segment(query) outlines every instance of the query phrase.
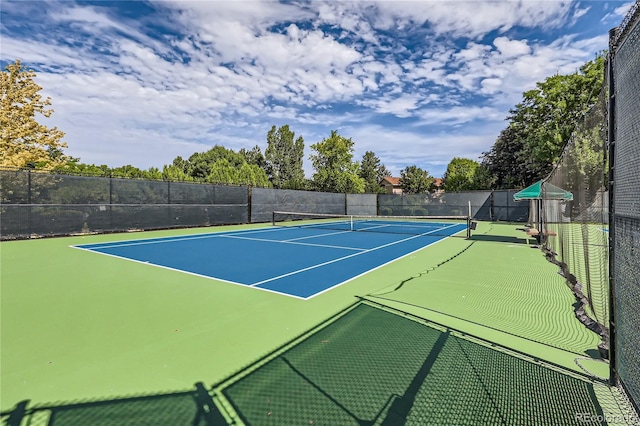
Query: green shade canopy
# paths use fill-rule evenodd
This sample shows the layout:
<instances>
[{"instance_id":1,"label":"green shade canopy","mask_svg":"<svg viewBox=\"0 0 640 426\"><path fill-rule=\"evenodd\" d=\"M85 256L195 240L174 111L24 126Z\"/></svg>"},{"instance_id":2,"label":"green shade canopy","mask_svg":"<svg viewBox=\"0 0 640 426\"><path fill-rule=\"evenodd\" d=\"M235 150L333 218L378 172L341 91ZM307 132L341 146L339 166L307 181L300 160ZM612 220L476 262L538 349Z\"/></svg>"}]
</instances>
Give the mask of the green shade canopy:
<instances>
[{"instance_id":1,"label":"green shade canopy","mask_svg":"<svg viewBox=\"0 0 640 426\"><path fill-rule=\"evenodd\" d=\"M573 194L549 183L541 180L513 195L514 201L531 200L541 199L564 200L573 200Z\"/></svg>"}]
</instances>

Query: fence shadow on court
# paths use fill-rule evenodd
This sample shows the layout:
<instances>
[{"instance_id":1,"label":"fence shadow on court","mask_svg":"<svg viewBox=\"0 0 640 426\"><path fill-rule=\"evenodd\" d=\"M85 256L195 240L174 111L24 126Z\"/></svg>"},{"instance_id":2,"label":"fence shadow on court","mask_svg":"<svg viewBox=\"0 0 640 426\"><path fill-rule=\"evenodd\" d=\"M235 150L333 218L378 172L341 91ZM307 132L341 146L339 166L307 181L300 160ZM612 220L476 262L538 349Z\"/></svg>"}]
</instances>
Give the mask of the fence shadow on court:
<instances>
[{"instance_id":1,"label":"fence shadow on court","mask_svg":"<svg viewBox=\"0 0 640 426\"><path fill-rule=\"evenodd\" d=\"M193 389L189 391L106 400L42 405L30 407L28 401L24 401L18 404L10 411L1 413L0 424L7 426L17 426L27 424L31 426L73 426L84 425L99 426L116 425L120 426L147 425L172 425L207 426L228 424L201 383L197 383Z\"/></svg>"},{"instance_id":2,"label":"fence shadow on court","mask_svg":"<svg viewBox=\"0 0 640 426\"><path fill-rule=\"evenodd\" d=\"M548 424L579 424L577 413L588 413L594 416L603 415L595 394L593 383L580 376L468 336L445 327L436 326L367 302L358 302L342 314L213 387L212 391L224 401L232 417L247 424L260 425L302 424L381 425L409 424L468 425L504 424L515 425Z\"/></svg>"},{"instance_id":3,"label":"fence shadow on court","mask_svg":"<svg viewBox=\"0 0 640 426\"><path fill-rule=\"evenodd\" d=\"M520 425L543 424L582 424L579 415L589 415L591 419L604 417L592 382L581 376L443 326L431 323L373 302L362 300L207 390L201 382L188 391L122 398L31 406L24 400L11 410L1 413L0 421L5 426L134 425L144 424L204 426L230 424L273 425L305 424L310 425L394 425L401 424L476 425L499 424Z\"/></svg>"}]
</instances>

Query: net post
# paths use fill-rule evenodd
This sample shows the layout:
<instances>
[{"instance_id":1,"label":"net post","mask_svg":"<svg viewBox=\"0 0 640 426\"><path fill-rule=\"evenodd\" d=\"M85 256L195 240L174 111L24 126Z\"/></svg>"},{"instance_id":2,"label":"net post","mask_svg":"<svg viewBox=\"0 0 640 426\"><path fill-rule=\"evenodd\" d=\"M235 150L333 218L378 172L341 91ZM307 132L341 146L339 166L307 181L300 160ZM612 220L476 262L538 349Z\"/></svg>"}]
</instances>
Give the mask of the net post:
<instances>
[{"instance_id":1,"label":"net post","mask_svg":"<svg viewBox=\"0 0 640 426\"><path fill-rule=\"evenodd\" d=\"M467 239L471 239L471 235L472 215L472 209L471 200L469 200L468 203L468 207L467 226Z\"/></svg>"},{"instance_id":2,"label":"net post","mask_svg":"<svg viewBox=\"0 0 640 426\"><path fill-rule=\"evenodd\" d=\"M275 226L276 224L276 212L274 211L272 211L272 226Z\"/></svg>"}]
</instances>

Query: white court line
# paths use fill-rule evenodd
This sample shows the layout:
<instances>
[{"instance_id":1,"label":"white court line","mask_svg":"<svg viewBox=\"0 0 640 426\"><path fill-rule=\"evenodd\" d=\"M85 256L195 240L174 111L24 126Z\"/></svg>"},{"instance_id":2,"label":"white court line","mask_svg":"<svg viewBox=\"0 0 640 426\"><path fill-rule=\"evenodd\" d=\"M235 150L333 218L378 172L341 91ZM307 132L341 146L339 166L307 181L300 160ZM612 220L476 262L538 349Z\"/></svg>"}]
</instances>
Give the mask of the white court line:
<instances>
[{"instance_id":1,"label":"white court line","mask_svg":"<svg viewBox=\"0 0 640 426\"><path fill-rule=\"evenodd\" d=\"M296 242L292 240L273 240L254 238L245 237L230 235L220 235L224 238L229 238L246 240L263 242L288 244L321 247L341 249L357 251L362 251L367 249L331 245L319 244L308 243Z\"/></svg>"},{"instance_id":2,"label":"white court line","mask_svg":"<svg viewBox=\"0 0 640 426\"><path fill-rule=\"evenodd\" d=\"M202 278L213 280L244 287L251 287L251 285L219 278L217 277L200 274L184 270L145 261L143 261L127 257L102 252L98 252L91 249L81 247L71 246L70 247L94 253L141 264L160 268L176 272L183 273ZM257 287L257 289L281 295L292 297L297 299L306 300L306 298L292 294L264 288Z\"/></svg>"},{"instance_id":3,"label":"white court line","mask_svg":"<svg viewBox=\"0 0 640 426\"><path fill-rule=\"evenodd\" d=\"M345 256L329 261L318 264L295 271L291 272L252 284L251 287L253 287L269 282L282 278L300 273L309 270L316 269L316 268L357 256L377 250L423 236L427 235L440 230L449 228L454 226L458 226L461 224L453 224L448 226L421 234L416 235L400 240L389 243L370 249L365 250L360 252Z\"/></svg>"},{"instance_id":4,"label":"white court line","mask_svg":"<svg viewBox=\"0 0 640 426\"><path fill-rule=\"evenodd\" d=\"M383 267L400 259L404 258L413 254L428 247L432 246L445 240L447 238L442 238L424 246L412 251L401 256L390 260L371 269L365 271L359 274L325 289L311 295L303 299L308 300L333 289L356 279L378 269ZM458 232L452 235L462 232L462 230Z\"/></svg>"},{"instance_id":5,"label":"white court line","mask_svg":"<svg viewBox=\"0 0 640 426\"><path fill-rule=\"evenodd\" d=\"M256 230L245 230L235 231L228 233L230 231L221 231L217 233L197 234L190 236L162 237L157 237L146 239L127 240L119 243L108 243L82 244L75 246L69 246L71 247L91 250L115 247L121 247L142 245L168 243L172 242L202 239L229 236L229 235L244 234L279 231L287 228L260 228ZM87 247L78 247L80 246L89 246Z\"/></svg>"},{"instance_id":6,"label":"white court line","mask_svg":"<svg viewBox=\"0 0 640 426\"><path fill-rule=\"evenodd\" d=\"M264 283L312 269L372 251L433 233L437 231L459 225L453 224L448 226L370 249L352 249L361 251L357 253L310 267L252 284L247 284L228 280L212 276L204 275L180 269L134 259L124 256L115 255L98 251L96 249L112 247L120 247L130 245L139 245L215 237L222 237L244 234L268 232L291 229L290 227L260 228L253 230L226 231L181 237L156 237L124 241L122 244L104 243L72 245L68 247L87 251L160 268L235 285L254 288L274 294L282 295L302 300L308 300L362 276L397 260L410 255L424 248L444 240L444 238L405 254L348 279L307 297L297 296L293 294L256 286ZM351 231L340 231L338 232L303 238L312 238L349 232ZM259 241L282 242L288 243L288 241L259 240ZM336 247L339 248L350 249L346 247Z\"/></svg>"},{"instance_id":7,"label":"white court line","mask_svg":"<svg viewBox=\"0 0 640 426\"><path fill-rule=\"evenodd\" d=\"M345 231L340 231L315 235L303 237L294 238L292 239L283 240L283 242L288 242L302 240L304 239L317 238L333 235L343 234L352 232L354 231L348 230L343 230ZM307 229L311 229L313 228L309 228Z\"/></svg>"},{"instance_id":8,"label":"white court line","mask_svg":"<svg viewBox=\"0 0 640 426\"><path fill-rule=\"evenodd\" d=\"M440 226L411 225L389 224L383 224L379 225L371 226L365 228L357 229L355 230L358 231L365 231L373 229L375 229L387 227L399 227L414 228L419 227L425 229L435 229L433 230L445 229Z\"/></svg>"}]
</instances>

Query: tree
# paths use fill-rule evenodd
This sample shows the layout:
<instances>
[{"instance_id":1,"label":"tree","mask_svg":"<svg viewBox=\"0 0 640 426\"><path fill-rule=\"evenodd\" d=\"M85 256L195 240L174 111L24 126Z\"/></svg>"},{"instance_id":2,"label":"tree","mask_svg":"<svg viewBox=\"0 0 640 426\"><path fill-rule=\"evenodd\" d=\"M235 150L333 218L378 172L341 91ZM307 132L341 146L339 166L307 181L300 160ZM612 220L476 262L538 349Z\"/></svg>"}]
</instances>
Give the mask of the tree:
<instances>
[{"instance_id":1,"label":"tree","mask_svg":"<svg viewBox=\"0 0 640 426\"><path fill-rule=\"evenodd\" d=\"M177 160L174 160L174 164L168 165L163 165L162 175L162 179L172 181L194 181L193 177L189 175L185 172L183 167L175 164Z\"/></svg>"},{"instance_id":2,"label":"tree","mask_svg":"<svg viewBox=\"0 0 640 426\"><path fill-rule=\"evenodd\" d=\"M385 191L379 184L381 179L391 175L384 165L382 165L380 160L373 151L368 151L363 155L358 174L365 182L364 192L369 193L381 193Z\"/></svg>"},{"instance_id":3,"label":"tree","mask_svg":"<svg viewBox=\"0 0 640 426\"><path fill-rule=\"evenodd\" d=\"M548 175L557 163L577 124L584 115L598 100L598 92L602 89L604 72L604 55L599 55L597 58L584 64L577 72L569 75L555 75L537 83L536 88L523 93L523 100L510 111L508 128L503 130L490 152L484 153L483 162L496 177L495 186L499 188L525 187Z\"/></svg>"},{"instance_id":4,"label":"tree","mask_svg":"<svg viewBox=\"0 0 640 426\"><path fill-rule=\"evenodd\" d=\"M495 176L489 168L483 164L480 164L475 170L473 178L474 184L474 189L483 190L488 190L493 188L496 180Z\"/></svg>"},{"instance_id":5,"label":"tree","mask_svg":"<svg viewBox=\"0 0 640 426\"><path fill-rule=\"evenodd\" d=\"M43 88L34 82L36 75L34 71L23 66L18 59L14 63L7 65L1 74L0 139L0 165L12 167L32 167L49 170L68 162L72 158L63 154L62 149L68 146L62 140L64 133L56 127L50 128L39 123L36 119L36 113L48 118L54 110L46 108L52 104L50 98L43 99L39 93Z\"/></svg>"},{"instance_id":6,"label":"tree","mask_svg":"<svg viewBox=\"0 0 640 426\"><path fill-rule=\"evenodd\" d=\"M364 192L365 184L365 180L358 175L359 165L353 162L353 150L354 142L351 140L339 135L336 131L331 131L331 136L311 146L316 153L310 156L315 172L313 176L314 185L318 190L331 192L354 193L360 193Z\"/></svg>"},{"instance_id":7,"label":"tree","mask_svg":"<svg viewBox=\"0 0 640 426\"><path fill-rule=\"evenodd\" d=\"M254 164L244 163L237 171L236 183L241 184L262 187L267 187L272 186L266 174L263 169L258 166Z\"/></svg>"},{"instance_id":8,"label":"tree","mask_svg":"<svg viewBox=\"0 0 640 426\"><path fill-rule=\"evenodd\" d=\"M259 165L248 162L247 158L259 164L261 155L259 147L254 147L251 151L243 150L239 153L219 145L215 146L206 152L192 154L187 161L179 156L174 159L171 165L165 165L161 174L164 179L215 183L230 184L241 184L265 187L271 186L266 173Z\"/></svg>"},{"instance_id":9,"label":"tree","mask_svg":"<svg viewBox=\"0 0 640 426\"><path fill-rule=\"evenodd\" d=\"M220 145L216 145L206 152L192 154L187 161L183 163L186 173L193 177L197 181L209 180L209 176L213 166L218 160L223 159L232 167L239 167L246 162L245 158L241 155ZM181 158L179 157L173 161L180 163ZM224 180L219 183L228 183Z\"/></svg>"},{"instance_id":10,"label":"tree","mask_svg":"<svg viewBox=\"0 0 640 426\"><path fill-rule=\"evenodd\" d=\"M94 164L89 164L81 163L74 159L75 160L70 161L63 165L58 166L53 169L53 171L65 174L69 174L88 175L94 176L109 177L111 174L111 169L106 165L102 165L98 166Z\"/></svg>"},{"instance_id":11,"label":"tree","mask_svg":"<svg viewBox=\"0 0 640 426\"><path fill-rule=\"evenodd\" d=\"M250 150L243 148L238 153L243 156L248 164L256 165L264 170L268 173L267 163L265 158L259 146L257 145Z\"/></svg>"},{"instance_id":12,"label":"tree","mask_svg":"<svg viewBox=\"0 0 640 426\"><path fill-rule=\"evenodd\" d=\"M206 178L206 181L212 183L219 183L236 184L236 168L232 165L229 162L226 158L218 158L210 167L209 173Z\"/></svg>"},{"instance_id":13,"label":"tree","mask_svg":"<svg viewBox=\"0 0 640 426\"><path fill-rule=\"evenodd\" d=\"M536 89L525 92L522 101L511 111L510 126L522 135L524 144L524 154L529 158L536 172L530 181L525 182L525 186L548 175L557 163L577 124L587 111L594 105L598 98L598 93L602 88L604 72L604 55L583 65L578 72L568 75L556 75L548 78L544 81L537 83Z\"/></svg>"},{"instance_id":14,"label":"tree","mask_svg":"<svg viewBox=\"0 0 640 426\"><path fill-rule=\"evenodd\" d=\"M284 125L277 129L275 124L267 134L267 141L268 145L265 151L266 169L272 184L277 188L286 188L297 189L303 187L305 178L303 168L304 142L302 135L295 139L295 133L290 130L288 125Z\"/></svg>"},{"instance_id":15,"label":"tree","mask_svg":"<svg viewBox=\"0 0 640 426\"><path fill-rule=\"evenodd\" d=\"M474 180L476 170L480 165L479 163L471 159L454 157L448 165L444 177L444 184L446 191L455 192L478 189Z\"/></svg>"},{"instance_id":16,"label":"tree","mask_svg":"<svg viewBox=\"0 0 640 426\"><path fill-rule=\"evenodd\" d=\"M239 184L257 186L269 186L268 178L262 169L254 164L249 164L245 162L238 167L233 164L226 158L219 158L216 162L211 165L210 172L205 181L212 183Z\"/></svg>"},{"instance_id":17,"label":"tree","mask_svg":"<svg viewBox=\"0 0 640 426\"><path fill-rule=\"evenodd\" d=\"M503 130L492 147L490 151L483 153L482 165L495 177L494 180L493 188L498 189L523 188L536 181L539 172L527 153L525 143L526 136L520 130L515 127L510 126Z\"/></svg>"},{"instance_id":18,"label":"tree","mask_svg":"<svg viewBox=\"0 0 640 426\"><path fill-rule=\"evenodd\" d=\"M144 179L148 178L147 173L140 169L131 165L126 165L111 169L111 173L112 177L130 178L139 179Z\"/></svg>"},{"instance_id":19,"label":"tree","mask_svg":"<svg viewBox=\"0 0 640 426\"><path fill-rule=\"evenodd\" d=\"M422 169L414 165L408 166L399 173L401 174L400 183L404 194L415 194L429 192L434 186L435 179L429 175L428 171Z\"/></svg>"}]
</instances>

